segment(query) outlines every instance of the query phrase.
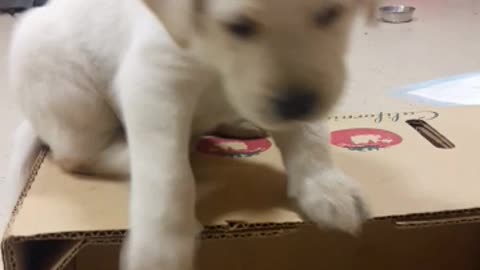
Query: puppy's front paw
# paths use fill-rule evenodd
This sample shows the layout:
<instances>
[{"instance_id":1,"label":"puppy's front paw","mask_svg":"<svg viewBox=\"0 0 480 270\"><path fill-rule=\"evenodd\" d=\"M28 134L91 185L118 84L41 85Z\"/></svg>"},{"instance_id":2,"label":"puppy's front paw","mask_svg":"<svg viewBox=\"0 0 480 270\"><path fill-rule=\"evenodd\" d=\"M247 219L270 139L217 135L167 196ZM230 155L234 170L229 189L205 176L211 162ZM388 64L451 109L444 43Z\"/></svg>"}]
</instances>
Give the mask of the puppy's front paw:
<instances>
[{"instance_id":1,"label":"puppy's front paw","mask_svg":"<svg viewBox=\"0 0 480 270\"><path fill-rule=\"evenodd\" d=\"M194 244L190 239L185 239L181 237L153 237L140 240L129 238L123 246L121 257L121 270L193 270Z\"/></svg>"},{"instance_id":2,"label":"puppy's front paw","mask_svg":"<svg viewBox=\"0 0 480 270\"><path fill-rule=\"evenodd\" d=\"M361 229L363 223L369 216L367 208L359 192L358 188L352 180L341 172L336 170L328 170L306 178L297 183L296 192L295 196L301 209L308 218L319 225L329 228L338 229L353 234L358 233Z\"/></svg>"}]
</instances>

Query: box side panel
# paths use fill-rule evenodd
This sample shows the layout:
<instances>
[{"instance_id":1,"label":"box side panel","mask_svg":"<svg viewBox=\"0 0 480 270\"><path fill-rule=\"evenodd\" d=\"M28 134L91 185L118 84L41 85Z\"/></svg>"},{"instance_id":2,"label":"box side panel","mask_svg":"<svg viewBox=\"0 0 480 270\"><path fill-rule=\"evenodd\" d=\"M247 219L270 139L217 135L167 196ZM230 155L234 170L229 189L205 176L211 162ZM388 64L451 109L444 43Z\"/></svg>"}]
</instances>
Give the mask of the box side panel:
<instances>
[{"instance_id":1,"label":"box side panel","mask_svg":"<svg viewBox=\"0 0 480 270\"><path fill-rule=\"evenodd\" d=\"M480 224L476 223L402 229L397 227L390 221L375 221L368 225L363 235L359 238L353 238L344 234L329 232L322 232L310 225L301 226L298 230L274 237L225 239L206 240L202 241L197 260L198 269L203 270L254 270L277 269L281 270L302 269L320 269L343 270L359 269L380 270L402 270L409 269L416 270L433 269L442 270L446 269L467 270L480 269L480 261L477 256L480 252ZM69 266L68 270L113 270L118 268L119 245L91 245L83 249Z\"/></svg>"},{"instance_id":2,"label":"box side panel","mask_svg":"<svg viewBox=\"0 0 480 270\"><path fill-rule=\"evenodd\" d=\"M10 241L6 251L4 252L8 252L8 258L5 264L5 270L55 270L63 269L60 267L67 259L74 257L82 245L82 241L62 240L39 240L32 239L20 242Z\"/></svg>"},{"instance_id":3,"label":"box side panel","mask_svg":"<svg viewBox=\"0 0 480 270\"><path fill-rule=\"evenodd\" d=\"M229 269L233 270L250 269L321 269L344 270L358 269L381 270L389 269L394 270L454 269L465 270L480 269L480 261L478 260L480 235L480 226L476 224L432 227L428 228L403 230L394 228L391 224L378 222L369 226L361 239L355 239L334 233L324 234L311 227L294 234L286 235L282 237L263 239L248 239L228 241L209 241L204 243L199 259L200 269Z\"/></svg>"},{"instance_id":4,"label":"box side panel","mask_svg":"<svg viewBox=\"0 0 480 270\"><path fill-rule=\"evenodd\" d=\"M119 264L120 244L111 244L109 245L90 245L81 250L75 258L70 263L65 269L68 270L119 270Z\"/></svg>"}]
</instances>

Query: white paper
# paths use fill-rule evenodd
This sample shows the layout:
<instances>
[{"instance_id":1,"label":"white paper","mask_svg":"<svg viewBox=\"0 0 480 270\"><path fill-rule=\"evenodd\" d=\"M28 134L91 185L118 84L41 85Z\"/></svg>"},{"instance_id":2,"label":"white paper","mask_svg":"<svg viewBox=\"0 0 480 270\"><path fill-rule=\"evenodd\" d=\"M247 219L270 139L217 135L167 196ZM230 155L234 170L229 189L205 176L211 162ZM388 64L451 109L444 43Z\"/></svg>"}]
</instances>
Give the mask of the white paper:
<instances>
[{"instance_id":1,"label":"white paper","mask_svg":"<svg viewBox=\"0 0 480 270\"><path fill-rule=\"evenodd\" d=\"M433 83L424 87L409 91L408 94L419 97L439 102L461 105L480 105L480 74L478 74L462 78L437 82L439 83Z\"/></svg>"}]
</instances>

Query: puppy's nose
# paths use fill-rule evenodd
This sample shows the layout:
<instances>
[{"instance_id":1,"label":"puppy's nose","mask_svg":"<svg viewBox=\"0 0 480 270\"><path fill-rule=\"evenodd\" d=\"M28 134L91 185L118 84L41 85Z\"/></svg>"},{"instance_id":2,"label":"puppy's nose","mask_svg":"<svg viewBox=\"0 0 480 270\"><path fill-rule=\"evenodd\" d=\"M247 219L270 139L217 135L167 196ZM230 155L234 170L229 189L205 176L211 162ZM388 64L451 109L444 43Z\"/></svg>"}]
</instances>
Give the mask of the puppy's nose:
<instances>
[{"instance_id":1,"label":"puppy's nose","mask_svg":"<svg viewBox=\"0 0 480 270\"><path fill-rule=\"evenodd\" d=\"M309 116L314 112L317 101L317 96L315 92L311 90L295 88L290 88L281 95L274 99L274 105L276 114L281 118L285 120L299 120Z\"/></svg>"}]
</instances>

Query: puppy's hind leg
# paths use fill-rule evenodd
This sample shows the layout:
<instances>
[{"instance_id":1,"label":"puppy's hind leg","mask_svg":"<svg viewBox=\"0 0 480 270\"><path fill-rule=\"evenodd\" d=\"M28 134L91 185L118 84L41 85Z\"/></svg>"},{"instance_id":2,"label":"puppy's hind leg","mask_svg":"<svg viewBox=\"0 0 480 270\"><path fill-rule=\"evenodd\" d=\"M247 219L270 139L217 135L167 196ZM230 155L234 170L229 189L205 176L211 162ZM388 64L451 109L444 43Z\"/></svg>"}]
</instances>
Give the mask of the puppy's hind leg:
<instances>
[{"instance_id":1,"label":"puppy's hind leg","mask_svg":"<svg viewBox=\"0 0 480 270\"><path fill-rule=\"evenodd\" d=\"M53 6L48 6L28 12L17 26L12 37L9 55L9 72L10 86L17 95L24 115L31 124L34 131L43 143L49 146L54 160L64 169L73 172L114 175L124 175L128 173L128 155L125 140L120 136L121 124L116 114L107 100L110 72L108 66L100 62L101 55L87 48L94 48L98 43L90 39L89 34L72 36L68 29L73 25L58 23L57 13L52 10ZM76 32L83 28L69 29Z\"/></svg>"},{"instance_id":2,"label":"puppy's hind leg","mask_svg":"<svg viewBox=\"0 0 480 270\"><path fill-rule=\"evenodd\" d=\"M127 144L122 132L120 122L115 113L96 90L90 87L85 88L85 82L78 77L64 76L51 69L48 80L38 77L40 72L33 76L34 79L28 78L17 84L16 89L20 96L24 113L32 125L42 142L50 148L54 161L67 172L89 174L96 174L112 176L127 176L129 172L129 158ZM28 71L23 75L28 76Z\"/></svg>"},{"instance_id":3,"label":"puppy's hind leg","mask_svg":"<svg viewBox=\"0 0 480 270\"><path fill-rule=\"evenodd\" d=\"M53 151L55 161L65 170L74 173L100 175L124 177L130 174L128 157L129 159L127 143L122 134L118 134L115 138L108 142L102 148L98 149L90 148L89 151L85 151L85 149L79 150L80 145L78 143L74 142L69 145L60 146L61 149L69 149L65 152Z\"/></svg>"}]
</instances>

